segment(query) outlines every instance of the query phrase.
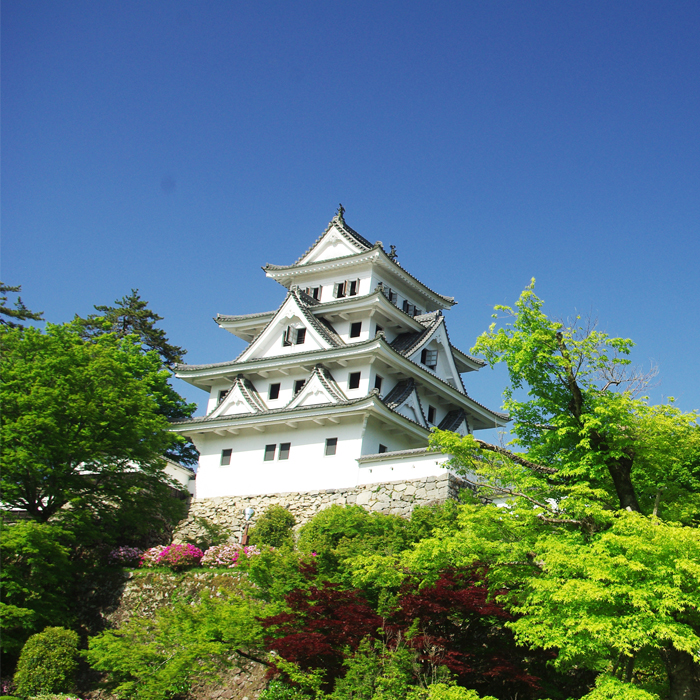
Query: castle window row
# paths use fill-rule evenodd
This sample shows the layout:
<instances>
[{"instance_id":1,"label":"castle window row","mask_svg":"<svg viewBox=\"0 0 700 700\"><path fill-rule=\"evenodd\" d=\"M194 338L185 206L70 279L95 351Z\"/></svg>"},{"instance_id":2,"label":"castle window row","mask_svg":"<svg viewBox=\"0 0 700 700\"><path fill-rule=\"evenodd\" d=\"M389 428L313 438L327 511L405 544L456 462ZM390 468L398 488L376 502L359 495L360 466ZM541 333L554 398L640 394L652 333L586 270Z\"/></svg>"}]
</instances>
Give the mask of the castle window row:
<instances>
[{"instance_id":1,"label":"castle window row","mask_svg":"<svg viewBox=\"0 0 700 700\"><path fill-rule=\"evenodd\" d=\"M347 280L334 284L334 290L333 294L334 298L341 298L359 295L360 279L354 280Z\"/></svg>"}]
</instances>

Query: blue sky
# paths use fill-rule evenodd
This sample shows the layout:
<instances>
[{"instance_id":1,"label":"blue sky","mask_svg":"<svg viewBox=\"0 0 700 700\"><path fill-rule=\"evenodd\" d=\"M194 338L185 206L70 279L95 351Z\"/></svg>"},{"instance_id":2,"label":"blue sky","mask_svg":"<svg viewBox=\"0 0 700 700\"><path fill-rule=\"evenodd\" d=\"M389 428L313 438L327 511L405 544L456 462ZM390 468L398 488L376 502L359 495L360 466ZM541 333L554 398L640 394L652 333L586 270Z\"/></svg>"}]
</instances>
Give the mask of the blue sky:
<instances>
[{"instance_id":1,"label":"blue sky","mask_svg":"<svg viewBox=\"0 0 700 700\"><path fill-rule=\"evenodd\" d=\"M700 5L696 2L307 2L2 0L2 279L23 286L24 302L60 323L138 289L160 315L172 341L187 348L189 363L231 360L243 344L210 320L218 313L249 313L278 307L285 290L263 276L261 264L292 262L320 234L342 201L348 223L370 240L396 244L402 265L430 286L459 300L447 317L453 343L466 350L488 325L494 304L513 303L532 276L551 316L593 313L603 331L636 340L635 363L660 365L659 384L649 391L655 403L672 394L684 410L700 408L700 272ZM465 377L469 393L497 409L505 382L503 372L486 370ZM178 390L201 401L202 393L179 382Z\"/></svg>"}]
</instances>

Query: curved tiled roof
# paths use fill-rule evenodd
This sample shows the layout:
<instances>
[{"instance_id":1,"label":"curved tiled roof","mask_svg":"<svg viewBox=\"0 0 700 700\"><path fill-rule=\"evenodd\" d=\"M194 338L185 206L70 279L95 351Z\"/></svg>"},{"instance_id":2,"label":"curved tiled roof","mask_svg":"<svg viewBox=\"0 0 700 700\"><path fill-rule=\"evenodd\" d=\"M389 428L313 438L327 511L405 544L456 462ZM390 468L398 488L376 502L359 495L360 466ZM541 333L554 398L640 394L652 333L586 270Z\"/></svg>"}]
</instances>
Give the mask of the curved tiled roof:
<instances>
[{"instance_id":1,"label":"curved tiled roof","mask_svg":"<svg viewBox=\"0 0 700 700\"><path fill-rule=\"evenodd\" d=\"M248 314L238 315L230 315L218 314L213 320L218 323L222 322L249 319L259 318L267 316L276 313L273 311L268 311L264 312L260 312Z\"/></svg>"},{"instance_id":2,"label":"curved tiled roof","mask_svg":"<svg viewBox=\"0 0 700 700\"><path fill-rule=\"evenodd\" d=\"M450 410L437 427L441 430L456 431L463 421L466 422L468 428L468 423L466 414L462 408Z\"/></svg>"},{"instance_id":3,"label":"curved tiled roof","mask_svg":"<svg viewBox=\"0 0 700 700\"><path fill-rule=\"evenodd\" d=\"M354 243L362 246L369 250L374 246L366 239L348 225L340 214L336 214L323 232L316 240L297 260L293 265L299 264L301 260L309 254L323 238L334 225L337 226L338 230L349 240Z\"/></svg>"}]
</instances>

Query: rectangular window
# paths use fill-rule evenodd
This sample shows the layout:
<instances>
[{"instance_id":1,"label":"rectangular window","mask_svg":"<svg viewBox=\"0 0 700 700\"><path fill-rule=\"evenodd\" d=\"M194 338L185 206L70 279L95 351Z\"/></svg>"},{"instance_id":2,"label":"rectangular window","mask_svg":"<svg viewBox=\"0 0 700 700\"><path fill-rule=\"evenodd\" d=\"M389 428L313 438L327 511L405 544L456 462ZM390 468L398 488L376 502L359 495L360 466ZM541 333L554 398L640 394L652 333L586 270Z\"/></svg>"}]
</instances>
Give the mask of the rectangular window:
<instances>
[{"instance_id":1,"label":"rectangular window","mask_svg":"<svg viewBox=\"0 0 700 700\"><path fill-rule=\"evenodd\" d=\"M349 389L358 389L360 385L361 372L354 372L349 375L349 379L348 386Z\"/></svg>"},{"instance_id":2,"label":"rectangular window","mask_svg":"<svg viewBox=\"0 0 700 700\"><path fill-rule=\"evenodd\" d=\"M285 331L282 338L282 346L292 346L292 332L293 330L291 326L288 326Z\"/></svg>"},{"instance_id":3,"label":"rectangular window","mask_svg":"<svg viewBox=\"0 0 700 700\"><path fill-rule=\"evenodd\" d=\"M381 332L385 331L384 330L383 327L377 324L376 326L375 335L375 336Z\"/></svg>"},{"instance_id":4,"label":"rectangular window","mask_svg":"<svg viewBox=\"0 0 700 700\"><path fill-rule=\"evenodd\" d=\"M379 444L378 454L379 453L385 453L387 452L387 448L385 445L381 444Z\"/></svg>"},{"instance_id":5,"label":"rectangular window","mask_svg":"<svg viewBox=\"0 0 700 700\"><path fill-rule=\"evenodd\" d=\"M403 311L409 315L411 316L415 316L416 314L416 308L414 304L410 303L406 300L403 303Z\"/></svg>"},{"instance_id":6,"label":"rectangular window","mask_svg":"<svg viewBox=\"0 0 700 700\"><path fill-rule=\"evenodd\" d=\"M437 364L437 350L433 350L423 349L421 355L421 363L432 369L435 369Z\"/></svg>"},{"instance_id":7,"label":"rectangular window","mask_svg":"<svg viewBox=\"0 0 700 700\"><path fill-rule=\"evenodd\" d=\"M360 279L357 280L347 281L346 284L348 292L347 291L348 296L354 296L359 294Z\"/></svg>"},{"instance_id":8,"label":"rectangular window","mask_svg":"<svg viewBox=\"0 0 700 700\"><path fill-rule=\"evenodd\" d=\"M275 457L276 444L270 444L265 446L264 461L273 461Z\"/></svg>"},{"instance_id":9,"label":"rectangular window","mask_svg":"<svg viewBox=\"0 0 700 700\"><path fill-rule=\"evenodd\" d=\"M279 398L280 390L280 383L274 383L269 385L269 400L275 400Z\"/></svg>"},{"instance_id":10,"label":"rectangular window","mask_svg":"<svg viewBox=\"0 0 700 700\"><path fill-rule=\"evenodd\" d=\"M346 282L339 283L334 283L334 298L342 298L346 296Z\"/></svg>"},{"instance_id":11,"label":"rectangular window","mask_svg":"<svg viewBox=\"0 0 700 700\"><path fill-rule=\"evenodd\" d=\"M362 322L353 322L350 327L350 338L356 338L360 337L362 329Z\"/></svg>"},{"instance_id":12,"label":"rectangular window","mask_svg":"<svg viewBox=\"0 0 700 700\"><path fill-rule=\"evenodd\" d=\"M218 403L220 404L224 399L227 395L229 390L219 390L218 395Z\"/></svg>"},{"instance_id":13,"label":"rectangular window","mask_svg":"<svg viewBox=\"0 0 700 700\"><path fill-rule=\"evenodd\" d=\"M299 345L300 344L304 344L305 340L306 332L306 328L301 328L296 330L296 333L295 344Z\"/></svg>"},{"instance_id":14,"label":"rectangular window","mask_svg":"<svg viewBox=\"0 0 700 700\"><path fill-rule=\"evenodd\" d=\"M222 450L221 455L220 466L228 466L231 462L232 450L233 449L230 448Z\"/></svg>"},{"instance_id":15,"label":"rectangular window","mask_svg":"<svg viewBox=\"0 0 700 700\"><path fill-rule=\"evenodd\" d=\"M287 443L280 443L279 455L278 460L285 460L289 459L289 456L291 443L287 442Z\"/></svg>"},{"instance_id":16,"label":"rectangular window","mask_svg":"<svg viewBox=\"0 0 700 700\"><path fill-rule=\"evenodd\" d=\"M317 300L320 300L321 292L321 288L320 286L318 287L311 288L307 288L304 290L306 294Z\"/></svg>"},{"instance_id":17,"label":"rectangular window","mask_svg":"<svg viewBox=\"0 0 700 700\"><path fill-rule=\"evenodd\" d=\"M387 297L391 303L392 303L396 304L398 300L398 293L390 288L387 288Z\"/></svg>"},{"instance_id":18,"label":"rectangular window","mask_svg":"<svg viewBox=\"0 0 700 700\"><path fill-rule=\"evenodd\" d=\"M433 425L435 424L436 412L436 408L430 405L428 407L428 415L427 419L429 424Z\"/></svg>"},{"instance_id":19,"label":"rectangular window","mask_svg":"<svg viewBox=\"0 0 700 700\"><path fill-rule=\"evenodd\" d=\"M326 438L325 455L328 456L334 456L336 453L337 444L338 440L337 438Z\"/></svg>"},{"instance_id":20,"label":"rectangular window","mask_svg":"<svg viewBox=\"0 0 700 700\"><path fill-rule=\"evenodd\" d=\"M301 380L296 380L294 383L294 395L298 394L304 386L305 384L305 380L303 379L299 379Z\"/></svg>"},{"instance_id":21,"label":"rectangular window","mask_svg":"<svg viewBox=\"0 0 700 700\"><path fill-rule=\"evenodd\" d=\"M380 375L376 375L375 378L374 388L381 392L381 390L383 379Z\"/></svg>"}]
</instances>

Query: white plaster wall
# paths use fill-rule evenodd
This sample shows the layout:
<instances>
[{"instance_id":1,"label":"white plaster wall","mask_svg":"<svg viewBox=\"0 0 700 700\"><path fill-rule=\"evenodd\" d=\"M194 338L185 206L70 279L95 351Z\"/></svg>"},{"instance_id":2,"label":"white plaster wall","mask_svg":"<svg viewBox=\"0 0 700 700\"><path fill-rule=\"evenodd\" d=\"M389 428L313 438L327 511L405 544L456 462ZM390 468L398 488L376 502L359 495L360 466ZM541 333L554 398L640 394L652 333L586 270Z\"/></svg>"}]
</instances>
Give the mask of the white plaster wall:
<instances>
[{"instance_id":1,"label":"white plaster wall","mask_svg":"<svg viewBox=\"0 0 700 700\"><path fill-rule=\"evenodd\" d=\"M200 455L196 489L196 498L201 498L281 492L293 492L332 488L348 488L356 485L358 471L356 459L361 455L361 435L362 421L358 420L315 427L300 427L295 430L284 426L261 433L224 436L209 435L200 437L196 442ZM332 437L338 437L336 456L325 456L325 440ZM291 442L289 460L278 460L279 443ZM275 461L264 461L265 444L277 444ZM220 466L221 451L228 448L234 449L230 466Z\"/></svg>"},{"instance_id":2,"label":"white plaster wall","mask_svg":"<svg viewBox=\"0 0 700 700\"><path fill-rule=\"evenodd\" d=\"M421 453L416 455L400 456L393 458L361 464L359 468L358 484L370 484L376 482L383 482L399 480L407 480L444 475L449 471L444 465L450 456L437 453Z\"/></svg>"},{"instance_id":3,"label":"white plaster wall","mask_svg":"<svg viewBox=\"0 0 700 700\"><path fill-rule=\"evenodd\" d=\"M321 286L321 302L330 302L335 300L333 293L335 284L347 280L361 280L357 296L366 295L372 292L374 288L371 284L371 263L356 266L340 267L333 271L328 271L299 275L295 277L295 284L302 289Z\"/></svg>"},{"instance_id":4,"label":"white plaster wall","mask_svg":"<svg viewBox=\"0 0 700 700\"><path fill-rule=\"evenodd\" d=\"M393 433L387 434L386 426L382 424L374 418L370 418L367 423L363 437L361 454L364 455L378 453L380 444L386 445L388 452L409 449L427 445L427 439L421 444L414 438L412 439L402 433Z\"/></svg>"}]
</instances>

